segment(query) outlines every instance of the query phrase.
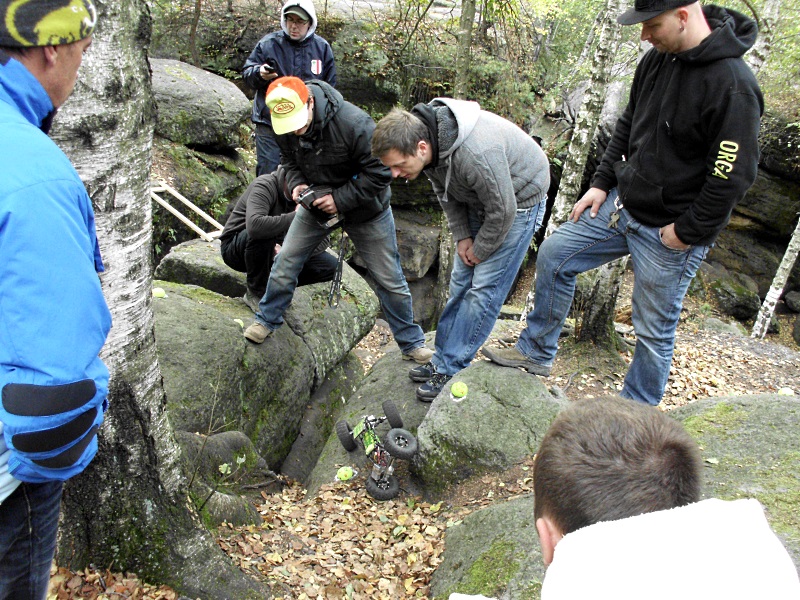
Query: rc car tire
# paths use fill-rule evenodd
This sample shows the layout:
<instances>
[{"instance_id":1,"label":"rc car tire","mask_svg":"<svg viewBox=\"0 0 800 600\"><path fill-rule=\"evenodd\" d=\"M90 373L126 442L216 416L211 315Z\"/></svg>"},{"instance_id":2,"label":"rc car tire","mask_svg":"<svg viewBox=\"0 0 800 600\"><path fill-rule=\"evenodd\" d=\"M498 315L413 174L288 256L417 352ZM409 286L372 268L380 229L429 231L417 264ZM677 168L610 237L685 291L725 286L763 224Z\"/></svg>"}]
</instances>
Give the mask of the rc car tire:
<instances>
[{"instance_id":1,"label":"rc car tire","mask_svg":"<svg viewBox=\"0 0 800 600\"><path fill-rule=\"evenodd\" d=\"M386 501L395 498L399 493L399 481L392 475L387 475L379 481L374 480L370 475L366 479L366 490L374 499L381 501Z\"/></svg>"},{"instance_id":2,"label":"rc car tire","mask_svg":"<svg viewBox=\"0 0 800 600\"><path fill-rule=\"evenodd\" d=\"M336 432L340 442L346 451L350 452L356 449L357 445L352 435L352 429L348 423L344 420L336 423Z\"/></svg>"},{"instance_id":3,"label":"rc car tire","mask_svg":"<svg viewBox=\"0 0 800 600\"><path fill-rule=\"evenodd\" d=\"M391 428L402 428L404 424L402 419L394 403L390 400L385 400L382 405L383 412L386 417Z\"/></svg>"},{"instance_id":4,"label":"rc car tire","mask_svg":"<svg viewBox=\"0 0 800 600\"><path fill-rule=\"evenodd\" d=\"M409 432L401 428L392 428L387 435L384 443L386 450L394 457L403 460L411 460L416 453L418 446L416 438Z\"/></svg>"}]
</instances>

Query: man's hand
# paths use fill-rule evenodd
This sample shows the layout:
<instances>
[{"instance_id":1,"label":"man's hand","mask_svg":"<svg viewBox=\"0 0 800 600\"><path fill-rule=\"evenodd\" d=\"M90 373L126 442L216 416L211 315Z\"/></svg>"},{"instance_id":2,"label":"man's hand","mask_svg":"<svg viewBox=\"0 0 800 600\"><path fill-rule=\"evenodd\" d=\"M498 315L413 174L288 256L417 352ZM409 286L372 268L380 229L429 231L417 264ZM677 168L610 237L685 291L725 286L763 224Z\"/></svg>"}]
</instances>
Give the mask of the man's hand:
<instances>
[{"instance_id":1,"label":"man's hand","mask_svg":"<svg viewBox=\"0 0 800 600\"><path fill-rule=\"evenodd\" d=\"M599 208L607 198L607 192L597 188L591 187L584 195L574 206L569 217L573 222L577 222L581 214L588 208L590 208L590 218L596 217Z\"/></svg>"},{"instance_id":2,"label":"man's hand","mask_svg":"<svg viewBox=\"0 0 800 600\"><path fill-rule=\"evenodd\" d=\"M299 198L303 191L309 187L307 184L299 184L293 189L292 194L292 199L295 203L299 203Z\"/></svg>"},{"instance_id":3,"label":"man's hand","mask_svg":"<svg viewBox=\"0 0 800 600\"><path fill-rule=\"evenodd\" d=\"M273 250L274 250L274 252L273 256L276 257L280 252L282 247L281 245L276 243Z\"/></svg>"},{"instance_id":4,"label":"man's hand","mask_svg":"<svg viewBox=\"0 0 800 600\"><path fill-rule=\"evenodd\" d=\"M259 74L261 78L265 80L270 81L278 77L277 71L272 71L268 70L266 65L261 65L259 68Z\"/></svg>"},{"instance_id":5,"label":"man's hand","mask_svg":"<svg viewBox=\"0 0 800 600\"><path fill-rule=\"evenodd\" d=\"M337 213L338 211L332 194L327 194L317 199L313 202L313 206L320 209L324 212L332 215Z\"/></svg>"},{"instance_id":6,"label":"man's hand","mask_svg":"<svg viewBox=\"0 0 800 600\"><path fill-rule=\"evenodd\" d=\"M686 250L690 245L683 243L678 237L675 232L674 222L661 228L659 233L663 244L668 247L677 250Z\"/></svg>"},{"instance_id":7,"label":"man's hand","mask_svg":"<svg viewBox=\"0 0 800 600\"><path fill-rule=\"evenodd\" d=\"M465 238L457 242L457 252L463 263L467 266L473 267L482 262L474 254L472 250L473 248L473 238Z\"/></svg>"}]
</instances>

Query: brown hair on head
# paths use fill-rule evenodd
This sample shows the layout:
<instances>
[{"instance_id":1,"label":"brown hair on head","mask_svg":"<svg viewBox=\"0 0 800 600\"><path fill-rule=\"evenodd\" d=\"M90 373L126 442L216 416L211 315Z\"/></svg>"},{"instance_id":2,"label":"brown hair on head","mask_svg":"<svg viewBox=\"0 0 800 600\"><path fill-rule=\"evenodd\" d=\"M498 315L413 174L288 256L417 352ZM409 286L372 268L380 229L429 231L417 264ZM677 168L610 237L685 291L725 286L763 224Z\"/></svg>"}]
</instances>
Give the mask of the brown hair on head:
<instances>
[{"instance_id":1,"label":"brown hair on head","mask_svg":"<svg viewBox=\"0 0 800 600\"><path fill-rule=\"evenodd\" d=\"M583 527L602 521L614 520L685 505L699 500L701 491L701 462L699 448L680 423L654 407L621 397L579 400L562 411L553 422L544 437L535 461L534 474L535 520L546 515L564 535Z\"/></svg>"},{"instance_id":2,"label":"brown hair on head","mask_svg":"<svg viewBox=\"0 0 800 600\"><path fill-rule=\"evenodd\" d=\"M394 149L405 156L416 154L419 141L430 142L430 135L426 126L421 119L409 112L395 107L383 118L377 124L372 137L371 147L372 155L378 158L382 157Z\"/></svg>"}]
</instances>

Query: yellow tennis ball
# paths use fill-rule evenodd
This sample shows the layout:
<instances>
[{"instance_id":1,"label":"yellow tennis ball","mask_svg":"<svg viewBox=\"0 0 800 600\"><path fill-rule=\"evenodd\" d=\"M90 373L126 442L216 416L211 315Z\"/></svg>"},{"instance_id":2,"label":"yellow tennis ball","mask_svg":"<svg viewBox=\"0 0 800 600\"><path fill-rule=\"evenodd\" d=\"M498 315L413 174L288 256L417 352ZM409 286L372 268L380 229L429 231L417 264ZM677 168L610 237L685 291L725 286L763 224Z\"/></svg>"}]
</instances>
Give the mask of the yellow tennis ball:
<instances>
[{"instance_id":1,"label":"yellow tennis ball","mask_svg":"<svg viewBox=\"0 0 800 600\"><path fill-rule=\"evenodd\" d=\"M468 385L460 381L455 383L451 387L451 393L454 397L461 398L467 395L468 389Z\"/></svg>"},{"instance_id":2,"label":"yellow tennis ball","mask_svg":"<svg viewBox=\"0 0 800 600\"><path fill-rule=\"evenodd\" d=\"M354 476L354 472L351 466L343 466L338 469L336 476L337 479L341 481L346 481L350 479Z\"/></svg>"}]
</instances>

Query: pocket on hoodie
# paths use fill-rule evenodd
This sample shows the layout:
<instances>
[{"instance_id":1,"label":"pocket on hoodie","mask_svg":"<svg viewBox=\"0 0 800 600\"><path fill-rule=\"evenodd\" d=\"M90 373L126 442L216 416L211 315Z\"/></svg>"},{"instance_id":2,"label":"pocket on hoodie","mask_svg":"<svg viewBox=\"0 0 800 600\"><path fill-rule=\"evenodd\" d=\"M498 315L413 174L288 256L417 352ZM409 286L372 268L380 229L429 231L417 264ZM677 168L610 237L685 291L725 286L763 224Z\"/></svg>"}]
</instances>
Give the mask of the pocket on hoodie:
<instances>
[{"instance_id":1,"label":"pocket on hoodie","mask_svg":"<svg viewBox=\"0 0 800 600\"><path fill-rule=\"evenodd\" d=\"M665 206L663 199L663 186L656 184L641 176L637 169L633 168L629 161L619 161L614 164L614 169L617 179L617 185L622 205L638 220L646 224L654 224L663 223L664 219L674 217Z\"/></svg>"}]
</instances>

